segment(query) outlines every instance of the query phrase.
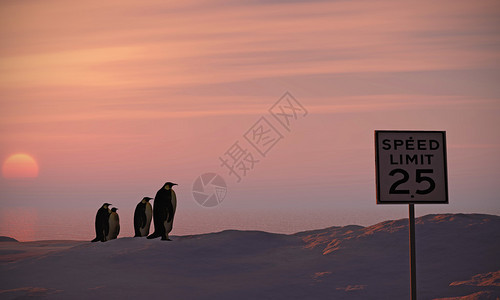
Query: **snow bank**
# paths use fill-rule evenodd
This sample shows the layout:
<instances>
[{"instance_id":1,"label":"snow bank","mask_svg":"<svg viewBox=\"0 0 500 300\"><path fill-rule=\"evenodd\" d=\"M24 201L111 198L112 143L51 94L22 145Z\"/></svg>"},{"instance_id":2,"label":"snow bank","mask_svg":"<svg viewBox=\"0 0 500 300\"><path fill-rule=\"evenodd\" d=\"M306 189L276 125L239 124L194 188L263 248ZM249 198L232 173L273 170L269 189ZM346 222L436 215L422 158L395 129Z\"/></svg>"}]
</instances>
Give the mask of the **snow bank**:
<instances>
[{"instance_id":1,"label":"snow bank","mask_svg":"<svg viewBox=\"0 0 500 300\"><path fill-rule=\"evenodd\" d=\"M45 241L22 243L0 242L0 299L12 299L23 297L53 299L127 299L131 298L148 299L409 299L408 242L407 219L383 222L369 227L355 226L336 227L287 235L253 231L231 230L209 234L173 237L171 242L141 238L124 237L104 243L95 243L76 241ZM430 215L417 219L417 285L420 299L449 298L469 295L494 299L500 295L497 277L500 266L500 217L488 215Z\"/></svg>"}]
</instances>

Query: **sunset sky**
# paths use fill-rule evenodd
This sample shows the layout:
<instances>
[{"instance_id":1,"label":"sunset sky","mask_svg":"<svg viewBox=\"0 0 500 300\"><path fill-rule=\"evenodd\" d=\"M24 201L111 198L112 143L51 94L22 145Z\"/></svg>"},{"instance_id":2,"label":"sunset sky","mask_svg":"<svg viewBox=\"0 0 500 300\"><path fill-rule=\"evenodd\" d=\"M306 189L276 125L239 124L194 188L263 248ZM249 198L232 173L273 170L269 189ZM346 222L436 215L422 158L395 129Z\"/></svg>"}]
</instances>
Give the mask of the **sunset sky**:
<instances>
[{"instance_id":1,"label":"sunset sky","mask_svg":"<svg viewBox=\"0 0 500 300\"><path fill-rule=\"evenodd\" d=\"M500 170L500 2L496 1L302 1L298 0L250 1L46 1L7 1L0 3L0 157L2 165L13 154L30 154L38 164L37 178L0 178L0 235L8 235L16 226L41 227L52 218L66 220L72 226L84 229L92 239L94 214L104 201L115 205L124 223L130 222L136 204L144 196L153 196L166 180L176 182L179 204L174 233L183 234L227 228L252 228L291 232L321 226L352 224L368 225L385 219L407 217L407 205L376 206L375 195L374 130L443 130L447 132L450 201L448 205L417 205L415 213L472 212L500 214L498 188ZM192 185L198 176L208 171L222 175L228 186L227 197L215 208L202 207L192 198ZM262 158L245 140L244 134L263 116L282 134L282 139ZM260 160L239 182L221 164L220 158L237 141ZM308 112L295 120L288 132L268 111L288 91ZM17 233L20 239L37 239L37 235ZM131 234L133 228L127 225L122 234Z\"/></svg>"}]
</instances>

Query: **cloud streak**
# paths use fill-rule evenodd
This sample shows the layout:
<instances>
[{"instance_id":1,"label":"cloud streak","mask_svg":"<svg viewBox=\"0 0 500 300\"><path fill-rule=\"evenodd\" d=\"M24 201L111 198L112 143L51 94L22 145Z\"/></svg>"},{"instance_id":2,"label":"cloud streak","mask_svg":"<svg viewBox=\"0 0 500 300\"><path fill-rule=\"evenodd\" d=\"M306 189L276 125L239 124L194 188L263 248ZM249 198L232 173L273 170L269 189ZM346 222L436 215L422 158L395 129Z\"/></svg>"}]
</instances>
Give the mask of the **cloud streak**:
<instances>
[{"instance_id":1,"label":"cloud streak","mask_svg":"<svg viewBox=\"0 0 500 300\"><path fill-rule=\"evenodd\" d=\"M100 85L130 87L177 86L228 82L290 75L351 73L356 72L395 72L425 70L451 70L490 67L492 62L500 61L500 51L492 41L499 41L500 35L490 27L498 24L490 10L499 6L493 1L467 2L461 1L421 2L417 5L392 1L320 2L275 3L267 6L257 2L246 5L234 5L199 8L192 3L177 8L160 1L149 4L156 9L148 10L145 4L119 3L116 10L109 10L110 4L103 5L91 2L82 7L61 5L54 10L24 3L10 8L13 16L25 16L24 22L9 16L0 34L3 40L11 41L2 51L2 81L5 87L29 85L84 86Z\"/></svg>"}]
</instances>

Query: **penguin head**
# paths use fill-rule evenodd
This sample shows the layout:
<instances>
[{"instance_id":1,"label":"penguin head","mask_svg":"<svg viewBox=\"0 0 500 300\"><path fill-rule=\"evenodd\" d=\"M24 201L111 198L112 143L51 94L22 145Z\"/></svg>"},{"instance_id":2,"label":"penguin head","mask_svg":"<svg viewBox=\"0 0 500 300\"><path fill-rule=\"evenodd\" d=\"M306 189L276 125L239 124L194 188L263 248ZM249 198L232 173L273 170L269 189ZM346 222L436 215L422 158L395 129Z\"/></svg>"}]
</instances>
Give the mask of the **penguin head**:
<instances>
[{"instance_id":1,"label":"penguin head","mask_svg":"<svg viewBox=\"0 0 500 300\"><path fill-rule=\"evenodd\" d=\"M141 200L144 202L148 202L154 198L149 197L145 197Z\"/></svg>"},{"instance_id":2,"label":"penguin head","mask_svg":"<svg viewBox=\"0 0 500 300\"><path fill-rule=\"evenodd\" d=\"M167 182L164 184L164 188L168 190L171 189L174 185L178 185L176 184L177 183Z\"/></svg>"},{"instance_id":3,"label":"penguin head","mask_svg":"<svg viewBox=\"0 0 500 300\"><path fill-rule=\"evenodd\" d=\"M105 203L102 205L103 208L108 209L109 206L113 204Z\"/></svg>"},{"instance_id":4,"label":"penguin head","mask_svg":"<svg viewBox=\"0 0 500 300\"><path fill-rule=\"evenodd\" d=\"M118 209L114 207L114 208L111 209L111 212L116 212Z\"/></svg>"}]
</instances>

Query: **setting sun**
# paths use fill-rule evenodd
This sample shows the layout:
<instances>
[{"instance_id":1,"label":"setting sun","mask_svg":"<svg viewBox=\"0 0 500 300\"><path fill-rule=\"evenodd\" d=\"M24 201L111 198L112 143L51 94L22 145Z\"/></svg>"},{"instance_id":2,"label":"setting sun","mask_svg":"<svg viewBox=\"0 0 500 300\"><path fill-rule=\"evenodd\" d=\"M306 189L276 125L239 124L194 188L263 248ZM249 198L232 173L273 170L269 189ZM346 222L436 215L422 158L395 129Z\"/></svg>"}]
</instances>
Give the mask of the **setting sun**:
<instances>
[{"instance_id":1,"label":"setting sun","mask_svg":"<svg viewBox=\"0 0 500 300\"><path fill-rule=\"evenodd\" d=\"M34 178L38 176L39 168L37 163L34 158L27 154L13 154L7 158L3 164L2 170L2 174L4 178Z\"/></svg>"}]
</instances>

